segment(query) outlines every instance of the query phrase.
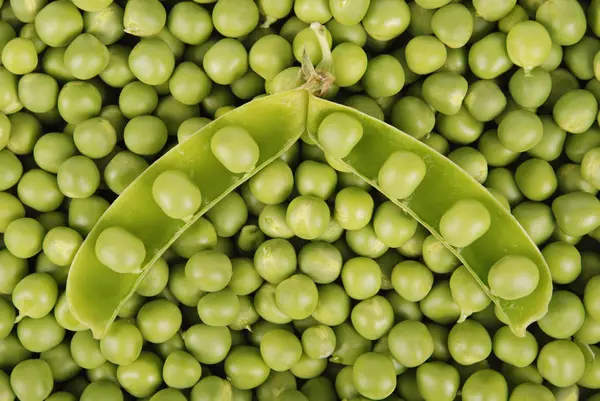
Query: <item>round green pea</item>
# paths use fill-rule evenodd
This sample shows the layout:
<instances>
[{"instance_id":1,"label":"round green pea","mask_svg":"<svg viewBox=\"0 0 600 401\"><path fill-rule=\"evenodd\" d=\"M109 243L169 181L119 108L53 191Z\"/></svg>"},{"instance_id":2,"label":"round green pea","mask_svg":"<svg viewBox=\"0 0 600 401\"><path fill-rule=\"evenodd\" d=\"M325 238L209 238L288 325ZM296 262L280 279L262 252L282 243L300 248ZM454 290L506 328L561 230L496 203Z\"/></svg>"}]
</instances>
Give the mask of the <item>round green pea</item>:
<instances>
[{"instance_id":1,"label":"round green pea","mask_svg":"<svg viewBox=\"0 0 600 401\"><path fill-rule=\"evenodd\" d=\"M156 355L146 351L142 351L137 359L128 365L122 365L117 368L117 379L122 388L134 396L140 398L149 396L155 393L158 389L162 382L162 360Z\"/></svg>"},{"instance_id":2,"label":"round green pea","mask_svg":"<svg viewBox=\"0 0 600 401\"><path fill-rule=\"evenodd\" d=\"M432 337L427 327L422 322L406 320L396 324L389 333L388 338L388 346L393 357L402 365L409 368L418 366L422 364L432 355L434 346Z\"/></svg>"},{"instance_id":3,"label":"round green pea","mask_svg":"<svg viewBox=\"0 0 600 401\"><path fill-rule=\"evenodd\" d=\"M74 156L63 162L59 168L57 175L57 180L58 186L61 192L70 198L86 198L94 194L100 184L100 173L96 164L89 157L78 155L80 156Z\"/></svg>"},{"instance_id":4,"label":"round green pea","mask_svg":"<svg viewBox=\"0 0 600 401\"><path fill-rule=\"evenodd\" d=\"M225 288L230 282L233 273L231 260L225 254L211 250L206 250L195 254L187 261L185 269L187 279L191 281L197 288L205 292L218 292Z\"/></svg>"},{"instance_id":5,"label":"round green pea","mask_svg":"<svg viewBox=\"0 0 600 401\"><path fill-rule=\"evenodd\" d=\"M422 300L428 294L432 287L434 278L432 272L424 265L416 261L407 260L399 263L392 269L391 279L394 290L404 299L411 302L417 302Z\"/></svg>"},{"instance_id":6,"label":"round green pea","mask_svg":"<svg viewBox=\"0 0 600 401\"><path fill-rule=\"evenodd\" d=\"M112 324L104 337L100 341L100 350L103 357L110 362L120 366L128 365L137 360L141 352L143 344L143 338L139 329L134 325L124 320L117 320Z\"/></svg>"},{"instance_id":7,"label":"round green pea","mask_svg":"<svg viewBox=\"0 0 600 401\"><path fill-rule=\"evenodd\" d=\"M137 325L144 339L152 343L162 343L172 338L179 329L182 323L182 315L176 304L166 299L157 299L147 303L142 306L137 315Z\"/></svg>"},{"instance_id":8,"label":"round green pea","mask_svg":"<svg viewBox=\"0 0 600 401\"><path fill-rule=\"evenodd\" d=\"M146 251L143 242L133 234L121 227L114 226L105 229L101 232L96 241L95 249L96 257L106 266L112 270L119 273L131 273L139 270L146 257Z\"/></svg>"},{"instance_id":9,"label":"round green pea","mask_svg":"<svg viewBox=\"0 0 600 401\"><path fill-rule=\"evenodd\" d=\"M211 149L216 158L230 171L236 174L246 173L253 169L258 161L259 155L259 150L258 146L250 134L245 128L238 126L231 126L222 128L215 134L211 140Z\"/></svg>"},{"instance_id":10,"label":"round green pea","mask_svg":"<svg viewBox=\"0 0 600 401\"><path fill-rule=\"evenodd\" d=\"M583 353L577 345L569 340L555 340L545 345L540 351L537 360L537 367L542 377L555 386L566 387L576 383L582 378L585 371L585 359Z\"/></svg>"},{"instance_id":11,"label":"round green pea","mask_svg":"<svg viewBox=\"0 0 600 401\"><path fill-rule=\"evenodd\" d=\"M157 35L166 24L167 14L161 2L157 0L133 0L126 3L124 12L123 23L125 32L135 36L145 37Z\"/></svg>"},{"instance_id":12,"label":"round green pea","mask_svg":"<svg viewBox=\"0 0 600 401\"><path fill-rule=\"evenodd\" d=\"M196 324L185 331L182 336L185 343L186 348L200 363L212 365L223 361L231 349L232 343L231 331L226 327L216 327L203 324ZM212 347L205 347L209 342Z\"/></svg>"},{"instance_id":13,"label":"round green pea","mask_svg":"<svg viewBox=\"0 0 600 401\"><path fill-rule=\"evenodd\" d=\"M168 170L161 173L154 181L152 188L153 197L163 212L168 216L174 219L185 219L191 217L201 207L202 199L200 190L187 174L178 170Z\"/></svg>"},{"instance_id":14,"label":"round green pea","mask_svg":"<svg viewBox=\"0 0 600 401\"><path fill-rule=\"evenodd\" d=\"M51 262L59 266L69 266L72 262L83 241L82 237L78 232L71 228L65 227L55 227L47 232L44 238L43 245L43 251Z\"/></svg>"},{"instance_id":15,"label":"round green pea","mask_svg":"<svg viewBox=\"0 0 600 401\"><path fill-rule=\"evenodd\" d=\"M481 369L470 375L463 385L462 392L462 397L464 401L474 401L488 398L508 399L508 388L506 380L500 373L490 369Z\"/></svg>"},{"instance_id":16,"label":"round green pea","mask_svg":"<svg viewBox=\"0 0 600 401\"><path fill-rule=\"evenodd\" d=\"M97 116L100 112L102 105L102 96L100 92L92 83L80 81L71 81L64 85L60 90L57 101L58 110L61 116L67 123L74 124L78 124L93 117ZM58 2L54 2L50 4L55 4Z\"/></svg>"},{"instance_id":17,"label":"round green pea","mask_svg":"<svg viewBox=\"0 0 600 401\"><path fill-rule=\"evenodd\" d=\"M350 316L350 299L342 286L334 283L330 283L318 287L318 300L317 307L311 316L320 323L329 326L333 326L341 324Z\"/></svg>"},{"instance_id":18,"label":"round green pea","mask_svg":"<svg viewBox=\"0 0 600 401\"><path fill-rule=\"evenodd\" d=\"M491 222L490 214L486 207L478 201L473 199L464 199L458 201L447 210L442 216L440 223L440 233L450 245L460 248L465 247L470 245L486 233L489 229Z\"/></svg>"},{"instance_id":19,"label":"round green pea","mask_svg":"<svg viewBox=\"0 0 600 401\"><path fill-rule=\"evenodd\" d=\"M342 112L334 112L325 117L318 127L318 138L325 152L332 157L341 159L347 157L363 136L363 129L361 123L354 117Z\"/></svg>"},{"instance_id":20,"label":"round green pea","mask_svg":"<svg viewBox=\"0 0 600 401\"><path fill-rule=\"evenodd\" d=\"M393 363L390 357L382 353L372 352L367 352L360 356L353 365L352 371L353 383L358 393L371 399L384 399L390 395L396 389L396 375Z\"/></svg>"},{"instance_id":21,"label":"round green pea","mask_svg":"<svg viewBox=\"0 0 600 401\"><path fill-rule=\"evenodd\" d=\"M451 356L456 362L464 366L468 366L483 361L489 356L492 351L492 341L486 329L478 322L472 319L468 319L460 323L455 324L450 331L448 335L448 348Z\"/></svg>"},{"instance_id":22,"label":"round green pea","mask_svg":"<svg viewBox=\"0 0 600 401\"><path fill-rule=\"evenodd\" d=\"M492 291L498 296L507 300L513 300L525 297L533 292L537 287L539 280L539 270L536 264L532 260L525 256L521 255L507 255L502 258L492 266L488 274L488 283Z\"/></svg>"},{"instance_id":23,"label":"round green pea","mask_svg":"<svg viewBox=\"0 0 600 401\"><path fill-rule=\"evenodd\" d=\"M15 256L24 259L30 258L34 256L42 250L43 238L45 234L45 230L39 222L31 218L24 217L13 220L7 227L4 233L4 243L8 251Z\"/></svg>"},{"instance_id":24,"label":"round green pea","mask_svg":"<svg viewBox=\"0 0 600 401\"><path fill-rule=\"evenodd\" d=\"M262 360L261 353L257 348L249 346L237 346L230 352L225 361L224 370L234 387L243 390L255 388L266 381L270 372L270 367Z\"/></svg>"},{"instance_id":25,"label":"round green pea","mask_svg":"<svg viewBox=\"0 0 600 401\"><path fill-rule=\"evenodd\" d=\"M225 289L219 292L209 293L203 296L198 303L197 308L198 314L203 322L211 326L226 326L234 322L240 310L240 302L238 296L229 289Z\"/></svg>"},{"instance_id":26,"label":"round green pea","mask_svg":"<svg viewBox=\"0 0 600 401\"><path fill-rule=\"evenodd\" d=\"M377 293L381 287L381 272L379 267L376 262L371 259L363 257L355 257L345 262L342 268L341 275L343 285L348 295L352 298L359 300L363 300L371 297Z\"/></svg>"},{"instance_id":27,"label":"round green pea","mask_svg":"<svg viewBox=\"0 0 600 401\"><path fill-rule=\"evenodd\" d=\"M502 361L518 367L525 367L530 365L536 358L538 351L538 344L536 339L528 330L523 337L519 337L514 334L508 326L503 326L494 334L493 341L493 352Z\"/></svg>"},{"instance_id":28,"label":"round green pea","mask_svg":"<svg viewBox=\"0 0 600 401\"><path fill-rule=\"evenodd\" d=\"M318 292L315 283L307 276L300 274L295 274L279 283L276 289L275 296L276 304L281 311L294 320L299 320L307 318L314 312L317 306L318 298Z\"/></svg>"},{"instance_id":29,"label":"round green pea","mask_svg":"<svg viewBox=\"0 0 600 401\"><path fill-rule=\"evenodd\" d=\"M421 157L409 151L396 151L389 156L381 167L378 173L378 184L383 191L390 196L397 199L405 199L411 196L425 178L427 166Z\"/></svg>"},{"instance_id":30,"label":"round green pea","mask_svg":"<svg viewBox=\"0 0 600 401\"><path fill-rule=\"evenodd\" d=\"M457 393L459 388L460 381L460 377L457 369L451 365L442 362L436 361L434 362L427 362L417 368L416 375L417 387L419 391L423 396L425 400L430 400L449 401L455 399Z\"/></svg>"},{"instance_id":31,"label":"round green pea","mask_svg":"<svg viewBox=\"0 0 600 401\"><path fill-rule=\"evenodd\" d=\"M184 351L175 351L167 357L163 366L162 374L165 382L170 388L183 389L193 387L198 381L202 375L202 371L200 363L190 354Z\"/></svg>"},{"instance_id":32,"label":"round green pea","mask_svg":"<svg viewBox=\"0 0 600 401\"><path fill-rule=\"evenodd\" d=\"M39 359L28 359L15 366L10 374L10 383L12 390L19 400L28 401L42 400L47 398L51 393L53 386L53 378L50 366L46 361Z\"/></svg>"},{"instance_id":33,"label":"round green pea","mask_svg":"<svg viewBox=\"0 0 600 401\"><path fill-rule=\"evenodd\" d=\"M392 327L394 323L394 312L392 307L388 300L381 296L374 296L374 297L364 300L355 305L351 313L351 320L354 328L360 335L369 340L376 340L384 336Z\"/></svg>"},{"instance_id":34,"label":"round green pea","mask_svg":"<svg viewBox=\"0 0 600 401\"><path fill-rule=\"evenodd\" d=\"M40 169L31 169L22 176L17 186L17 193L20 201L26 206L28 206L40 212L50 212L55 210L59 207L65 197L59 188L56 176Z\"/></svg>"},{"instance_id":35,"label":"round green pea","mask_svg":"<svg viewBox=\"0 0 600 401\"><path fill-rule=\"evenodd\" d=\"M166 42L158 38L152 37L144 37L132 50L129 55L128 61L130 69L137 79L146 84L151 85L159 85L165 83L169 78L173 72L175 65L175 58L172 51Z\"/></svg>"},{"instance_id":36,"label":"round green pea","mask_svg":"<svg viewBox=\"0 0 600 401\"><path fill-rule=\"evenodd\" d=\"M110 55L108 48L99 40L93 35L89 33L83 33L75 38L66 49L64 57L64 64L68 71L76 78L82 80L87 80L92 78L99 74L109 65Z\"/></svg>"},{"instance_id":37,"label":"round green pea","mask_svg":"<svg viewBox=\"0 0 600 401\"><path fill-rule=\"evenodd\" d=\"M483 290L470 271L462 264L453 272L450 278L449 283L452 297L454 301L461 309L461 320L473 314L484 310L490 305L491 301L489 297Z\"/></svg>"}]
</instances>

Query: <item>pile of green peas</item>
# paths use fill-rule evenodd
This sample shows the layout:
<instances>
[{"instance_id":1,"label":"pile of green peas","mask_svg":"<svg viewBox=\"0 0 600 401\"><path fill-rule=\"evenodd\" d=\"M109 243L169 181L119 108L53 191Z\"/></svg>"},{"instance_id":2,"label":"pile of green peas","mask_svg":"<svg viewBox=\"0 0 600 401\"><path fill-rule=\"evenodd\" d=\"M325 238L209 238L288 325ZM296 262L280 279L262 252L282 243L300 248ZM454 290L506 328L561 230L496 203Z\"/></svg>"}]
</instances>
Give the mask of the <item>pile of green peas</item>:
<instances>
[{"instance_id":1,"label":"pile of green peas","mask_svg":"<svg viewBox=\"0 0 600 401\"><path fill-rule=\"evenodd\" d=\"M157 401L359 401L600 400L600 258L600 132L598 106L600 91L600 1L554 0L193 0L0 0L0 401L144 400ZM298 143L196 221L151 268L103 338L98 339L71 314L64 289L69 268L82 242L108 207L153 161L212 121L253 99L301 86L301 65L309 60L315 66L332 63L335 80L324 96L386 122L431 146L487 188L515 217L541 251L551 271L554 290L547 314L518 338L464 265L419 223L351 172L338 171L330 158L343 158L360 137L352 123L336 115L320 126L319 137L329 154L306 142ZM154 200L168 217L185 220L202 206L202 192L183 174L174 170L161 173L152 187ZM114 227L101 233L94 252L103 265L121 273L138 273L147 253L143 243L122 228ZM491 290L506 301L523 298L536 288L538 270L528 259L515 255L499 261L487 276ZM239 126L222 129L210 144L213 153L231 172L244 173L255 166L258 148ZM462 204L439 227L456 248L469 244L489 228L489 217L474 204ZM405 154L392 163L410 164L415 185L425 172ZM329 56L309 24L324 24ZM232 158L226 146L235 141L244 151L244 158ZM401 200L414 190L409 182L392 190ZM463 220L477 223L474 231L455 230Z\"/></svg>"}]
</instances>

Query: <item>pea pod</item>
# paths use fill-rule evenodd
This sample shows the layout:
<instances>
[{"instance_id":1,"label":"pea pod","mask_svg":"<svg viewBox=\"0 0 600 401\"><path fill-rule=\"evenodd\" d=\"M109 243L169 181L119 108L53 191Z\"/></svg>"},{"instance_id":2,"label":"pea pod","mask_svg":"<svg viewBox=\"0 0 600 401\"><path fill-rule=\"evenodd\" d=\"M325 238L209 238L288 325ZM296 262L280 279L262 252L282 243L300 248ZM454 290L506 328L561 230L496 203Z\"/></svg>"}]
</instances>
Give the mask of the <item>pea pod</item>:
<instances>
[{"instance_id":1,"label":"pea pod","mask_svg":"<svg viewBox=\"0 0 600 401\"><path fill-rule=\"evenodd\" d=\"M224 197L283 153L298 140L304 131L308 93L304 90L296 90L253 101L210 123L189 139L175 147L149 167L124 191L99 220L82 245L71 266L67 284L67 296L74 316L82 323L91 329L96 338L103 337L119 310L134 292L147 271L182 233ZM154 200L152 191L153 183L160 174L171 169L186 173L202 192L202 204L195 214L185 219L174 219L166 215ZM141 268L130 273L119 273L102 264L95 253L95 245L100 234L106 229L115 226L121 227L142 241L145 247L145 257ZM218 130L229 126L238 126L246 129L259 147L259 158L255 168L246 173L232 173L221 164L211 151L211 139Z\"/></svg>"},{"instance_id":2,"label":"pea pod","mask_svg":"<svg viewBox=\"0 0 600 401\"><path fill-rule=\"evenodd\" d=\"M100 219L81 247L71 266L67 286L67 295L74 316L91 330L96 338L101 338L150 268L180 235L222 199L282 154L300 138L320 147L335 168L351 171L381 192L418 221L457 257L495 303L516 335L523 336L527 326L545 315L553 291L549 269L538 249L517 221L494 196L455 164L415 138L359 111L324 100L310 94L314 92L325 94L331 82L331 56L325 50L323 60L315 69L306 56L302 71L306 89L296 89L255 100L230 112L204 127L153 164L125 190ZM527 259L540 276L529 293L514 298L500 297L488 285L488 273L497 262L516 255ZM190 188L196 188L193 198L198 205L191 210L168 210L157 204L153 186L166 171ZM122 252L123 244L108 244L114 248L98 255L97 244L105 242L100 234L115 227L124 230L118 234L137 251L124 250L122 256L132 263L124 267L112 259L113 251ZM226 148L232 137L247 157L234 158ZM400 164L412 171L411 178L400 183L396 168ZM462 217L471 221L466 238L460 231ZM222 128L229 128L230 140L223 140ZM341 134L336 127L340 124L346 128ZM482 223L470 215L482 216ZM323 129L328 118L331 124Z\"/></svg>"},{"instance_id":3,"label":"pea pod","mask_svg":"<svg viewBox=\"0 0 600 401\"><path fill-rule=\"evenodd\" d=\"M545 315L552 292L552 284L548 266L538 249L515 219L493 195L448 159L414 138L376 119L344 106L311 96L308 104L307 132L310 139L323 150L327 149L319 140L318 129L326 117L338 112L354 117L363 127L362 137L345 157L334 160L338 166L353 172L385 195L423 225L442 243L451 250L473 275L493 301L500 307L515 334L522 336L528 326ZM510 301L500 298L492 293L488 285L488 273L493 265L502 258L512 254L524 255L535 263L539 271L539 281L535 290L525 297ZM476 200L488 210L490 217L489 229L471 245L460 247L450 245L440 233L440 223L444 215L456 202L465 199ZM397 151L410 152L425 161L426 171L421 181L410 196L400 200L388 190L383 190L377 182L380 171L389 157Z\"/></svg>"}]
</instances>

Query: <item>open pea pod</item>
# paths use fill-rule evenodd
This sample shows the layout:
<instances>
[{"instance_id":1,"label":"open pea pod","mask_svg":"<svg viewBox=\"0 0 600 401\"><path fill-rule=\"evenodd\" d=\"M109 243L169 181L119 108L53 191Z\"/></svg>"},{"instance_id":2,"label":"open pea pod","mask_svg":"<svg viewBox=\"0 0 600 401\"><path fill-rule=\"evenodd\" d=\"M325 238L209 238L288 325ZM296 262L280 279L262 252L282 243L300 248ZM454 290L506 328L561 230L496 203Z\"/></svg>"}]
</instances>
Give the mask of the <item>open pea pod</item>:
<instances>
[{"instance_id":1,"label":"open pea pod","mask_svg":"<svg viewBox=\"0 0 600 401\"><path fill-rule=\"evenodd\" d=\"M505 315L515 333L523 334L527 326L545 315L551 295L552 286L548 267L538 249L513 217L491 194L457 166L416 139L386 124L353 109L317 98L300 89L255 100L210 123L185 142L175 147L151 166L121 194L101 218L81 247L71 267L67 284L67 296L74 316L93 331L95 337L101 338L117 315L120 308L132 294L148 269L188 227L228 194L283 153L304 135L321 147L316 134L321 121L330 113L342 112L353 117L362 124L364 133L347 157L337 161L379 190L421 223L459 258ZM487 285L487 274L494 263L508 254L518 254L529 257L539 268L539 284L535 291L527 297L512 301L503 300L493 295ZM461 248L451 247L441 236L438 229L441 217L456 201L467 198L477 200L488 209L491 219L489 230L471 245ZM202 205L194 215L184 220L169 218L153 200L152 186L156 178L166 170L178 170L187 174L202 192ZM112 226L119 226L138 237L145 244L146 256L140 273L118 273L103 265L95 255L95 245L101 232ZM425 177L410 197L402 201L395 199L376 185L378 172L390 154L398 150L409 151L421 157L427 167ZM245 128L258 145L260 156L255 168L246 174L235 174L226 169L211 152L211 138L222 128L233 125Z\"/></svg>"},{"instance_id":2,"label":"open pea pod","mask_svg":"<svg viewBox=\"0 0 600 401\"><path fill-rule=\"evenodd\" d=\"M358 175L385 195L424 226L442 243L451 250L473 275L495 304L500 307L515 334L524 335L527 326L545 316L552 293L552 283L549 269L539 250L516 220L488 190L448 159L414 138L374 118L347 107L311 96L309 100L307 123L307 134L316 145L324 149L318 138L318 130L321 123L330 113L341 112L352 116L362 123L363 136L347 156L336 160L344 167ZM508 255L522 255L532 260L539 268L539 282L535 290L528 296L510 301L499 298L492 293L487 283L489 270L497 261ZM490 213L490 226L485 234L468 246L460 248L451 246L440 234L440 221L444 213L458 201L465 199L478 200ZM389 156L398 151L408 151L418 156L426 163L426 174L411 196L402 200L395 199L377 184L378 173Z\"/></svg>"},{"instance_id":3,"label":"open pea pod","mask_svg":"<svg viewBox=\"0 0 600 401\"><path fill-rule=\"evenodd\" d=\"M304 90L296 90L253 101L235 110L207 125L186 141L176 146L149 167L121 194L100 219L83 243L70 268L66 291L72 313L82 323L91 329L95 338L101 338L114 320L121 307L134 292L148 269L171 245L184 231L224 197L283 153L298 140L305 130L305 121L307 113L308 92ZM202 192L202 203L195 215L185 219L174 219L167 216L154 201L152 190L155 179L162 173L169 170L176 170L186 173ZM123 228L144 242L146 257L139 273L118 273L102 264L95 254L95 244L103 230L115 226ZM219 129L233 125L245 128L259 147L259 158L255 168L247 173L235 174L226 169L211 152L211 138Z\"/></svg>"}]
</instances>

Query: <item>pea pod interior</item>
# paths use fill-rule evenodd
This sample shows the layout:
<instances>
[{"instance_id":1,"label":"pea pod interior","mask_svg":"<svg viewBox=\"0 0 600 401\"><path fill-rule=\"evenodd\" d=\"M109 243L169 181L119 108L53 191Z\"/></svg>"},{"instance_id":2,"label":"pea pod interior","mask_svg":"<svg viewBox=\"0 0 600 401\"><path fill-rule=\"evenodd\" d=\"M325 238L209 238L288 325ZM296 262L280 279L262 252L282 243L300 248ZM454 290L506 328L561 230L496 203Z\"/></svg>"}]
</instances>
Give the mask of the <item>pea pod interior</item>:
<instances>
[{"instance_id":1,"label":"pea pod interior","mask_svg":"<svg viewBox=\"0 0 600 401\"><path fill-rule=\"evenodd\" d=\"M455 164L416 139L382 122L355 110L310 95L306 90L298 89L255 100L230 112L206 126L182 143L176 146L151 166L119 196L102 217L82 245L71 266L67 284L67 296L74 316L91 329L96 338L101 338L117 315L118 311L132 294L148 269L188 227L228 194L279 156L306 134L319 146L316 133L320 123L329 113L339 111L350 114L360 121L364 130L362 138L341 163L377 188L376 179L379 170L389 155L398 150L410 151L421 157L427 166L425 178L409 198L402 201L391 199L418 220L449 248L475 276L484 289L501 308L515 334L522 335L528 325L542 317L546 312L552 292L552 285L549 270L539 250L508 211L484 188ZM540 272L539 284L534 292L528 296L514 301L506 301L493 296L487 286L487 274L492 265L505 255L522 254L534 261ZM440 219L446 210L457 201L465 198L474 199L482 203L490 213L491 225L488 231L471 245L458 249L444 242L439 232ZM152 184L159 175L168 170L178 170L187 174L202 192L202 206L190 219L172 219L165 214L153 200ZM112 226L121 226L143 241L146 249L146 257L140 273L118 273L103 265L97 258L94 250L97 238L103 230ZM247 173L234 174L225 168L212 153L210 144L212 136L220 129L232 125L241 126L247 130L258 145L261 154L255 168Z\"/></svg>"}]
</instances>

